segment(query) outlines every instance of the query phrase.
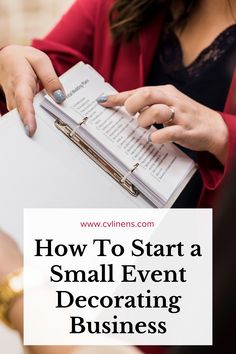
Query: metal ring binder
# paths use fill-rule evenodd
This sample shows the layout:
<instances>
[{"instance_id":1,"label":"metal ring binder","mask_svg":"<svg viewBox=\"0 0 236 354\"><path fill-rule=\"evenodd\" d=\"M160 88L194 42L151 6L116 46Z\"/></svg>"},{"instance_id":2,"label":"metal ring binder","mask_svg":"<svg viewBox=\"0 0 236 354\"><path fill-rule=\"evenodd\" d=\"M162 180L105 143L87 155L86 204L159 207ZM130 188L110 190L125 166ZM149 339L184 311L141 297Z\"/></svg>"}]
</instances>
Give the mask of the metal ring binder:
<instances>
[{"instance_id":1,"label":"metal ring binder","mask_svg":"<svg viewBox=\"0 0 236 354\"><path fill-rule=\"evenodd\" d=\"M69 126L65 123L58 119L54 123L57 129L65 135L75 144L88 156L100 167L107 173L127 191L133 196L138 196L140 192L128 179L127 177L137 168L139 164L134 165L134 167L128 172L126 176L124 176L107 161L92 148L86 141L82 139L76 131L88 118L86 117L74 130ZM123 182L120 181L123 180Z\"/></svg>"},{"instance_id":2,"label":"metal ring binder","mask_svg":"<svg viewBox=\"0 0 236 354\"><path fill-rule=\"evenodd\" d=\"M136 163L133 167L133 168L128 171L127 174L122 177L121 182L121 183L125 183L128 177L136 170L139 165L139 163Z\"/></svg>"},{"instance_id":3,"label":"metal ring binder","mask_svg":"<svg viewBox=\"0 0 236 354\"><path fill-rule=\"evenodd\" d=\"M82 124L84 124L88 119L88 117L84 117L82 121L73 129L69 135L71 137L73 137L76 133L78 128L80 128Z\"/></svg>"}]
</instances>

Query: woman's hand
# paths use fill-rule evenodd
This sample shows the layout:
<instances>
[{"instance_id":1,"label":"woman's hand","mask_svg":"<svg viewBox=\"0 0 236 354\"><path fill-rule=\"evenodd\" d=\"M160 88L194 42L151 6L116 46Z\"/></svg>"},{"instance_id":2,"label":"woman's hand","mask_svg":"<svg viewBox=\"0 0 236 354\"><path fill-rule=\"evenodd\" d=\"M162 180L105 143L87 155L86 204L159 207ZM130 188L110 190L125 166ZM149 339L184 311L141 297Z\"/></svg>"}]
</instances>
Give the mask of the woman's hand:
<instances>
[{"instance_id":1,"label":"woman's hand","mask_svg":"<svg viewBox=\"0 0 236 354\"><path fill-rule=\"evenodd\" d=\"M165 127L152 133L150 138L153 143L158 144L169 142L174 142L195 151L207 151L213 154L224 165L225 163L228 140L228 129L223 119L220 114L198 103L182 93L171 85L163 85L165 86L145 87L121 93L107 97L102 95L97 101L105 107L124 106L128 112L132 115L139 113L138 122L141 127L147 128L152 125L158 123L162 123Z\"/></svg>"},{"instance_id":2,"label":"woman's hand","mask_svg":"<svg viewBox=\"0 0 236 354\"><path fill-rule=\"evenodd\" d=\"M23 267L23 256L14 240L0 230L0 285L8 275ZM10 309L8 316L11 323L19 332L22 336L23 332L23 298L19 296L14 302Z\"/></svg>"},{"instance_id":3,"label":"woman's hand","mask_svg":"<svg viewBox=\"0 0 236 354\"><path fill-rule=\"evenodd\" d=\"M36 129L35 113L33 106L33 98L39 89L39 83L40 81L47 91L54 99L58 103L65 101L65 94L62 86L57 76L49 58L46 54L34 48L14 45L6 47L0 51L0 85L5 94L8 111L17 108L25 127L26 132L29 136L33 135Z\"/></svg>"},{"instance_id":4,"label":"woman's hand","mask_svg":"<svg viewBox=\"0 0 236 354\"><path fill-rule=\"evenodd\" d=\"M18 269L23 267L23 258L21 253L17 245L13 239L0 230L0 283L4 280L6 276L15 271Z\"/></svg>"}]
</instances>

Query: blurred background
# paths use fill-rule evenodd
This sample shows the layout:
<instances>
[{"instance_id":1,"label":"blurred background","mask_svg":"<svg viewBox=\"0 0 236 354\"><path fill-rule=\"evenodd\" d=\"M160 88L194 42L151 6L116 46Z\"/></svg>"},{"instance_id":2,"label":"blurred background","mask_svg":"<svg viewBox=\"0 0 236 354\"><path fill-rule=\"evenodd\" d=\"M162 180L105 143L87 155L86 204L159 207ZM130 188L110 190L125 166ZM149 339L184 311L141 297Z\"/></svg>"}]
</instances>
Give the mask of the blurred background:
<instances>
[{"instance_id":1,"label":"blurred background","mask_svg":"<svg viewBox=\"0 0 236 354\"><path fill-rule=\"evenodd\" d=\"M55 24L61 16L74 1L75 0L0 0L0 48L9 44L28 44L31 42L32 38L44 36ZM21 342L17 334L9 330L4 326L0 324L0 354L22 354L23 350L22 349Z\"/></svg>"},{"instance_id":2,"label":"blurred background","mask_svg":"<svg viewBox=\"0 0 236 354\"><path fill-rule=\"evenodd\" d=\"M58 20L63 13L75 0L0 0L0 47L13 43L18 44L29 44L32 38L42 36L48 32Z\"/></svg>"}]
</instances>

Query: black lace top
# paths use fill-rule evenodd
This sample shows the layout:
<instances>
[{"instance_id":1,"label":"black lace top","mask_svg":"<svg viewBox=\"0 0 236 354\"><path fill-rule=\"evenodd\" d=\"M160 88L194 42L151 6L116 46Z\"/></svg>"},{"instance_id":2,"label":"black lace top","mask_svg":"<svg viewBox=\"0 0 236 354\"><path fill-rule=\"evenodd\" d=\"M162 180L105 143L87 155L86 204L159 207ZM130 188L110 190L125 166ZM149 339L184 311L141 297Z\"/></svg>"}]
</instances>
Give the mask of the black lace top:
<instances>
[{"instance_id":1,"label":"black lace top","mask_svg":"<svg viewBox=\"0 0 236 354\"><path fill-rule=\"evenodd\" d=\"M171 84L190 97L212 109L223 112L233 73L236 66L236 25L232 25L224 31L206 48L197 57L190 65L184 66L181 46L177 37L173 32L166 35L163 34L160 44L155 55L149 77L146 84L149 85L155 85ZM202 186L200 174L198 173L186 188L173 207L195 207L199 198ZM192 151L182 148L186 153L194 159L196 154Z\"/></svg>"}]
</instances>

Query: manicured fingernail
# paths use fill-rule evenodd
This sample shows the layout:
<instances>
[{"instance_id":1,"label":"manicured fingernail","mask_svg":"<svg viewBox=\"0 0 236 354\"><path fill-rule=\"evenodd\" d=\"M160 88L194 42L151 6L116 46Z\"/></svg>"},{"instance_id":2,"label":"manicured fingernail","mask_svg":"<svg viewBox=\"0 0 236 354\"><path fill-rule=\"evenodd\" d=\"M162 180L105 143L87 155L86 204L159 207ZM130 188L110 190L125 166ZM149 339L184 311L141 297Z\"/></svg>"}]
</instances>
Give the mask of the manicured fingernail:
<instances>
[{"instance_id":1,"label":"manicured fingernail","mask_svg":"<svg viewBox=\"0 0 236 354\"><path fill-rule=\"evenodd\" d=\"M29 125L25 125L24 127L25 133L29 138L30 136L30 130L28 126Z\"/></svg>"},{"instance_id":2,"label":"manicured fingernail","mask_svg":"<svg viewBox=\"0 0 236 354\"><path fill-rule=\"evenodd\" d=\"M152 143L152 141L151 137L152 133L149 133L147 139L148 143Z\"/></svg>"},{"instance_id":3,"label":"manicured fingernail","mask_svg":"<svg viewBox=\"0 0 236 354\"><path fill-rule=\"evenodd\" d=\"M66 97L63 91L61 90L57 90L53 92L53 97L57 104L58 102L59 104L63 102L66 98Z\"/></svg>"},{"instance_id":4,"label":"manicured fingernail","mask_svg":"<svg viewBox=\"0 0 236 354\"><path fill-rule=\"evenodd\" d=\"M103 103L107 102L108 98L108 96L104 95L97 98L97 103Z\"/></svg>"}]
</instances>

